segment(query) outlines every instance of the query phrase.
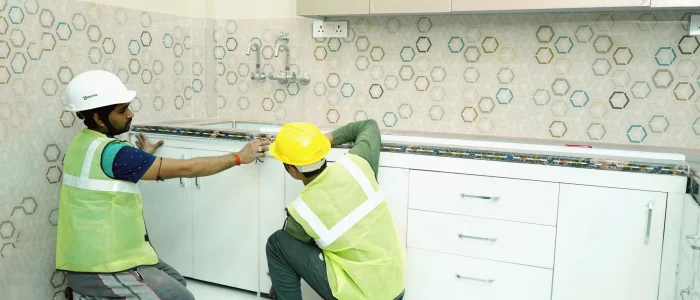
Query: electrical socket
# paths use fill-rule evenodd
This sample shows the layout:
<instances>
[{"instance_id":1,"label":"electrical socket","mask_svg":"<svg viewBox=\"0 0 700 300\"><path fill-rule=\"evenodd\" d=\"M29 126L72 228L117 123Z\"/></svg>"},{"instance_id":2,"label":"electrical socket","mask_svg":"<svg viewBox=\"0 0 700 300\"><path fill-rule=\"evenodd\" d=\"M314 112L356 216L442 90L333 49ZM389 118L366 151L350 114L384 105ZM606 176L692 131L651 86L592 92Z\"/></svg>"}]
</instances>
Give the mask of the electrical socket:
<instances>
[{"instance_id":1,"label":"electrical socket","mask_svg":"<svg viewBox=\"0 0 700 300\"><path fill-rule=\"evenodd\" d=\"M328 21L318 20L313 22L312 27L312 38L346 38L348 35L348 21Z\"/></svg>"},{"instance_id":2,"label":"electrical socket","mask_svg":"<svg viewBox=\"0 0 700 300\"><path fill-rule=\"evenodd\" d=\"M692 15L690 16L690 20L688 26L688 35L693 36L700 36L700 15L696 14L697 15Z\"/></svg>"}]
</instances>

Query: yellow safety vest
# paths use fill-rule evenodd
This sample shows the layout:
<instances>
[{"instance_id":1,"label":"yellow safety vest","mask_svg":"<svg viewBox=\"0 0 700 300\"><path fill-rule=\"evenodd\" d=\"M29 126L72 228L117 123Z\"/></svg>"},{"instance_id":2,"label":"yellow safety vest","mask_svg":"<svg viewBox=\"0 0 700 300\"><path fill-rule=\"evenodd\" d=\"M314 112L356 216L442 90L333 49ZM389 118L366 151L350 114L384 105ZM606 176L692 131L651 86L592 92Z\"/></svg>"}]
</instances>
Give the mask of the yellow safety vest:
<instances>
[{"instance_id":1,"label":"yellow safety vest","mask_svg":"<svg viewBox=\"0 0 700 300\"><path fill-rule=\"evenodd\" d=\"M304 188L300 196L288 208L289 213L315 241L324 254L329 282L333 295L339 300L352 299L393 300L403 292L405 284L404 270L405 260L405 252L392 216L370 166L364 159L355 155L349 154L330 166Z\"/></svg>"},{"instance_id":2,"label":"yellow safety vest","mask_svg":"<svg viewBox=\"0 0 700 300\"><path fill-rule=\"evenodd\" d=\"M115 140L93 130L84 129L72 142L68 149L64 160L63 179L60 196L56 256L56 269L60 270L80 272L111 273L123 271L137 266L157 264L159 260L153 248L145 239L146 230L142 212L142 199L138 186L131 182L111 179L103 171L101 167L102 152L108 143Z\"/></svg>"}]
</instances>

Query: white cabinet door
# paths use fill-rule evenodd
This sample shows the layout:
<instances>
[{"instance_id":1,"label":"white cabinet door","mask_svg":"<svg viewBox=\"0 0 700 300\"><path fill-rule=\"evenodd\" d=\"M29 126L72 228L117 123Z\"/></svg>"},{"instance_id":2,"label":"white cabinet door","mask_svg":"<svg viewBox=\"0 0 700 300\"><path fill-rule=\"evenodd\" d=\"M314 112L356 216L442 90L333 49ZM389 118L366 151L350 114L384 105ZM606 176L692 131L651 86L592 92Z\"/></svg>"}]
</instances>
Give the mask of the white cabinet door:
<instances>
[{"instance_id":1,"label":"white cabinet door","mask_svg":"<svg viewBox=\"0 0 700 300\"><path fill-rule=\"evenodd\" d=\"M604 8L627 7L649 7L651 0L571 0L567 1L547 0L530 1L508 0L476 1L477 0L452 0L452 11L456 12L483 11L499 11L522 10L560 9L591 8Z\"/></svg>"},{"instance_id":2,"label":"white cabinet door","mask_svg":"<svg viewBox=\"0 0 700 300\"><path fill-rule=\"evenodd\" d=\"M409 170L405 169L384 167L380 167L377 180L385 196L385 199L390 209L404 246L406 248L407 240L408 197L409 187Z\"/></svg>"},{"instance_id":3,"label":"white cabinet door","mask_svg":"<svg viewBox=\"0 0 700 300\"><path fill-rule=\"evenodd\" d=\"M193 241L192 206L190 194L191 179L183 178L181 179L170 179L160 182L143 180L138 183L143 199L143 213L150 241L158 254L159 258L169 264L184 276L189 277L193 275L192 245ZM164 146L157 150L156 156L174 159L185 159L191 156L191 150Z\"/></svg>"},{"instance_id":4,"label":"white cabinet door","mask_svg":"<svg viewBox=\"0 0 700 300\"><path fill-rule=\"evenodd\" d=\"M428 13L444 13L451 12L451 4L452 0L434 0L430 1L426 0L370 0L370 14L405 14Z\"/></svg>"},{"instance_id":5,"label":"white cabinet door","mask_svg":"<svg viewBox=\"0 0 700 300\"><path fill-rule=\"evenodd\" d=\"M553 282L553 300L657 300L658 292L665 216L666 194L662 193L562 184L560 191L559 209Z\"/></svg>"},{"instance_id":6,"label":"white cabinet door","mask_svg":"<svg viewBox=\"0 0 700 300\"><path fill-rule=\"evenodd\" d=\"M251 291L257 291L259 287L259 259L258 228L259 220L259 165L254 163L232 168L212 176L197 178L192 189L192 195L194 211L194 278L209 282ZM193 150L193 157L217 156L229 154L228 152Z\"/></svg>"},{"instance_id":7,"label":"white cabinet door","mask_svg":"<svg viewBox=\"0 0 700 300\"><path fill-rule=\"evenodd\" d=\"M260 234L258 243L259 247L260 289L260 293L268 293L271 286L271 278L267 275L268 269L268 265L266 255L266 246L268 238L275 232L282 229L286 215L284 211L285 207L284 199L285 197L285 177L289 177L284 168L281 162L272 157L266 157L260 167Z\"/></svg>"},{"instance_id":8,"label":"white cabinet door","mask_svg":"<svg viewBox=\"0 0 700 300\"><path fill-rule=\"evenodd\" d=\"M695 8L696 7L700 7L700 0L651 0L651 6L654 7L691 7ZM686 21L684 20L684 22L688 22Z\"/></svg>"}]
</instances>

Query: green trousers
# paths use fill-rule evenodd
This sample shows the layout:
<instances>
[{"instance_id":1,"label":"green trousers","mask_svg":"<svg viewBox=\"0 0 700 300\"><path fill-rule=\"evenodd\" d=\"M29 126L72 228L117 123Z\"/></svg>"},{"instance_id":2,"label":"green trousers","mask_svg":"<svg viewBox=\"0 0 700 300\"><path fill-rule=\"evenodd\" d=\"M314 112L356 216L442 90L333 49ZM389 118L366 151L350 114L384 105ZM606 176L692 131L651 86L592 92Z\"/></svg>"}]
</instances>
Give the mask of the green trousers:
<instances>
[{"instance_id":1,"label":"green trousers","mask_svg":"<svg viewBox=\"0 0 700 300\"><path fill-rule=\"evenodd\" d=\"M268 263L268 267L274 290L274 299L287 300L302 300L301 287L300 279L304 279L315 292L325 300L337 300L332 294L327 277L326 266L322 250L312 243L304 243L296 239L283 230L279 230L269 237L266 248L266 252ZM403 300L403 294L396 298L396 300Z\"/></svg>"}]
</instances>

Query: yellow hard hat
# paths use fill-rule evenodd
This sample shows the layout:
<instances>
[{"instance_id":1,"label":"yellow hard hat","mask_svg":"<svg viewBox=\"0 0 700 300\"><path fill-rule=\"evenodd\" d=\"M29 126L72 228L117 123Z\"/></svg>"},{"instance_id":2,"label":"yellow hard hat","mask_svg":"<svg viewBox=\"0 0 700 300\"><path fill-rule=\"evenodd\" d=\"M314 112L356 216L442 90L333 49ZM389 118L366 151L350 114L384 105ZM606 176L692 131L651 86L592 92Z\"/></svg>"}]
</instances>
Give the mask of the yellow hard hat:
<instances>
[{"instance_id":1,"label":"yellow hard hat","mask_svg":"<svg viewBox=\"0 0 700 300\"><path fill-rule=\"evenodd\" d=\"M312 124L303 122L297 123L290 123L283 125L276 137L274 142L270 145L269 150L270 154L282 162L290 165L299 166L311 166L323 160L330 151L331 147L330 141L322 132L319 128Z\"/></svg>"}]
</instances>

